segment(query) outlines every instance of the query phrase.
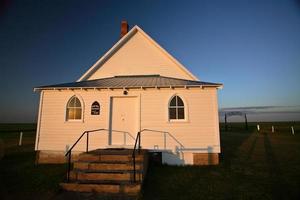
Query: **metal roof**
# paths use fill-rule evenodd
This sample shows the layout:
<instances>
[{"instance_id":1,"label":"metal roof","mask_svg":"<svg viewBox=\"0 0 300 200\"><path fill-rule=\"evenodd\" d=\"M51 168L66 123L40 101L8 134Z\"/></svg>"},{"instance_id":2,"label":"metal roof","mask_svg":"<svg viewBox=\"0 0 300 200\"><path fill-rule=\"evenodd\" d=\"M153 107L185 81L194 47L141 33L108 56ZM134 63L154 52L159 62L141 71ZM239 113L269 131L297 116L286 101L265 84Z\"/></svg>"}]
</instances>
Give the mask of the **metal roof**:
<instances>
[{"instance_id":1,"label":"metal roof","mask_svg":"<svg viewBox=\"0 0 300 200\"><path fill-rule=\"evenodd\" d=\"M199 86L197 87L203 86L222 87L222 84L218 83L214 83L198 81L180 79L176 78L166 77L158 75L136 75L132 76L118 76L107 78L98 79L85 81L66 83L52 85L42 86L36 87L35 90L48 89L53 89L76 88L130 88L151 87L188 87Z\"/></svg>"}]
</instances>

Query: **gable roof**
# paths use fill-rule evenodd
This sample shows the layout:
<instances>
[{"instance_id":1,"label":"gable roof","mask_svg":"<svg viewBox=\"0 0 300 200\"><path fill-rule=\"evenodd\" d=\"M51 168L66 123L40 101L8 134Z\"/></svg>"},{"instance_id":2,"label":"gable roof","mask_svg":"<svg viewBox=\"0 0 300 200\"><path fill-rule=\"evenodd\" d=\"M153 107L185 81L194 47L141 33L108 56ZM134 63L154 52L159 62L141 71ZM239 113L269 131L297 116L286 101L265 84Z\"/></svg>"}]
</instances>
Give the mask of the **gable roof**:
<instances>
[{"instance_id":1,"label":"gable roof","mask_svg":"<svg viewBox=\"0 0 300 200\"><path fill-rule=\"evenodd\" d=\"M164 49L147 34L140 28L136 25L124 36L106 53L88 70L76 81L82 81L86 80L90 77L110 58L129 40L138 32L140 33L146 38L167 57L179 67L186 75L192 79L190 80L197 80L199 79L195 76L179 62Z\"/></svg>"},{"instance_id":2,"label":"gable roof","mask_svg":"<svg viewBox=\"0 0 300 200\"><path fill-rule=\"evenodd\" d=\"M136 76L118 76L107 78L99 79L84 81L67 83L52 85L36 87L35 90L52 89L59 89L92 88L108 89L127 88L157 87L159 88L182 87L212 87L221 88L222 84L218 83L214 83L198 81L180 79L169 77L165 77L158 75L138 75Z\"/></svg>"}]
</instances>

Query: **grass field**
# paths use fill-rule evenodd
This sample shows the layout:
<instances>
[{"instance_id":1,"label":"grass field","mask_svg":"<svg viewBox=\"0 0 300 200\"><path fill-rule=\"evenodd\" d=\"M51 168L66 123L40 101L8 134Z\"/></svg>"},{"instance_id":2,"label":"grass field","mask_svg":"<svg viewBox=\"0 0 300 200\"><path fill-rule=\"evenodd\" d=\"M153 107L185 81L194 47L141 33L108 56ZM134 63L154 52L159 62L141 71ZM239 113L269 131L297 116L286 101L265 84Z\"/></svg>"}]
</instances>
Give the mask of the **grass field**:
<instances>
[{"instance_id":1,"label":"grass field","mask_svg":"<svg viewBox=\"0 0 300 200\"><path fill-rule=\"evenodd\" d=\"M256 124L249 123L249 130L245 131L242 123L230 124L227 132L221 131L221 138L222 152L219 166L189 166L185 167L167 166L151 166L144 184L144 188L140 199L183 199L296 199L300 199L300 123L260 123L261 131L258 133L255 128ZM64 180L65 169L65 165L34 165L35 156L34 152L35 124L2 124L0 127L0 139L5 143L5 155L0 162L0 199L57 199L60 195L58 183ZM24 131L24 139L22 148L17 146L19 133L20 129ZM290 125L295 127L295 135L291 135ZM271 125L275 125L275 133L271 133ZM221 130L225 129L222 123Z\"/></svg>"},{"instance_id":2,"label":"grass field","mask_svg":"<svg viewBox=\"0 0 300 200\"><path fill-rule=\"evenodd\" d=\"M34 150L35 134L36 124L0 124L0 137L5 145L5 150L4 148L5 155L0 162L0 199L53 199L59 191L59 187L58 183L63 180L65 172L65 165L35 165L35 155ZM23 144L20 148L18 145L17 147L20 129L24 131L23 136Z\"/></svg>"}]
</instances>

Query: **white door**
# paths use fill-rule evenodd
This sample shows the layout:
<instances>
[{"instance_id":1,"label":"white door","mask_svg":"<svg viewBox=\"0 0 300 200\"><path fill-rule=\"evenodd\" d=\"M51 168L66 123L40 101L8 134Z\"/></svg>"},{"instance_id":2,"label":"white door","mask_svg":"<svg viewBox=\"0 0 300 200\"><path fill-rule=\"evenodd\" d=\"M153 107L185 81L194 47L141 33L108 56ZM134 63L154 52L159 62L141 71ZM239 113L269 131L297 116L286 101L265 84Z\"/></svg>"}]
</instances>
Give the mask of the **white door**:
<instances>
[{"instance_id":1,"label":"white door","mask_svg":"<svg viewBox=\"0 0 300 200\"><path fill-rule=\"evenodd\" d=\"M114 145L122 146L133 145L134 143L134 138L138 130L138 101L136 97L112 97L111 99L110 118L110 134L109 145L115 146Z\"/></svg>"}]
</instances>

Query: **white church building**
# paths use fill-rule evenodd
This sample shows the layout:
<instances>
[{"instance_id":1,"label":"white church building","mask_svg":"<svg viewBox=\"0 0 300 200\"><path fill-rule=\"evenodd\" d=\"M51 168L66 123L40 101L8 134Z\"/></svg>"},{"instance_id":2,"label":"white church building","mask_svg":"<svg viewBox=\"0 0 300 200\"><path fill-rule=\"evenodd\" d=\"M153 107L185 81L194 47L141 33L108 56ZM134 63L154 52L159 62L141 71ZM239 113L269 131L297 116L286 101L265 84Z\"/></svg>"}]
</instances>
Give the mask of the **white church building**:
<instances>
[{"instance_id":1,"label":"white church building","mask_svg":"<svg viewBox=\"0 0 300 200\"><path fill-rule=\"evenodd\" d=\"M84 131L102 129L89 134L88 142L84 137L76 146L72 152L79 153L85 151L87 141L90 149L125 148L132 149L138 132L141 132L141 148L161 153L162 162L173 165L185 165L218 164L220 147L217 89L222 88L222 84L201 81L173 57L140 28L135 25L129 32L127 22L122 22L121 39L75 82L37 87L33 89L40 93L39 109L35 147L38 163L61 163L66 161L65 153L77 140Z\"/></svg>"}]
</instances>

